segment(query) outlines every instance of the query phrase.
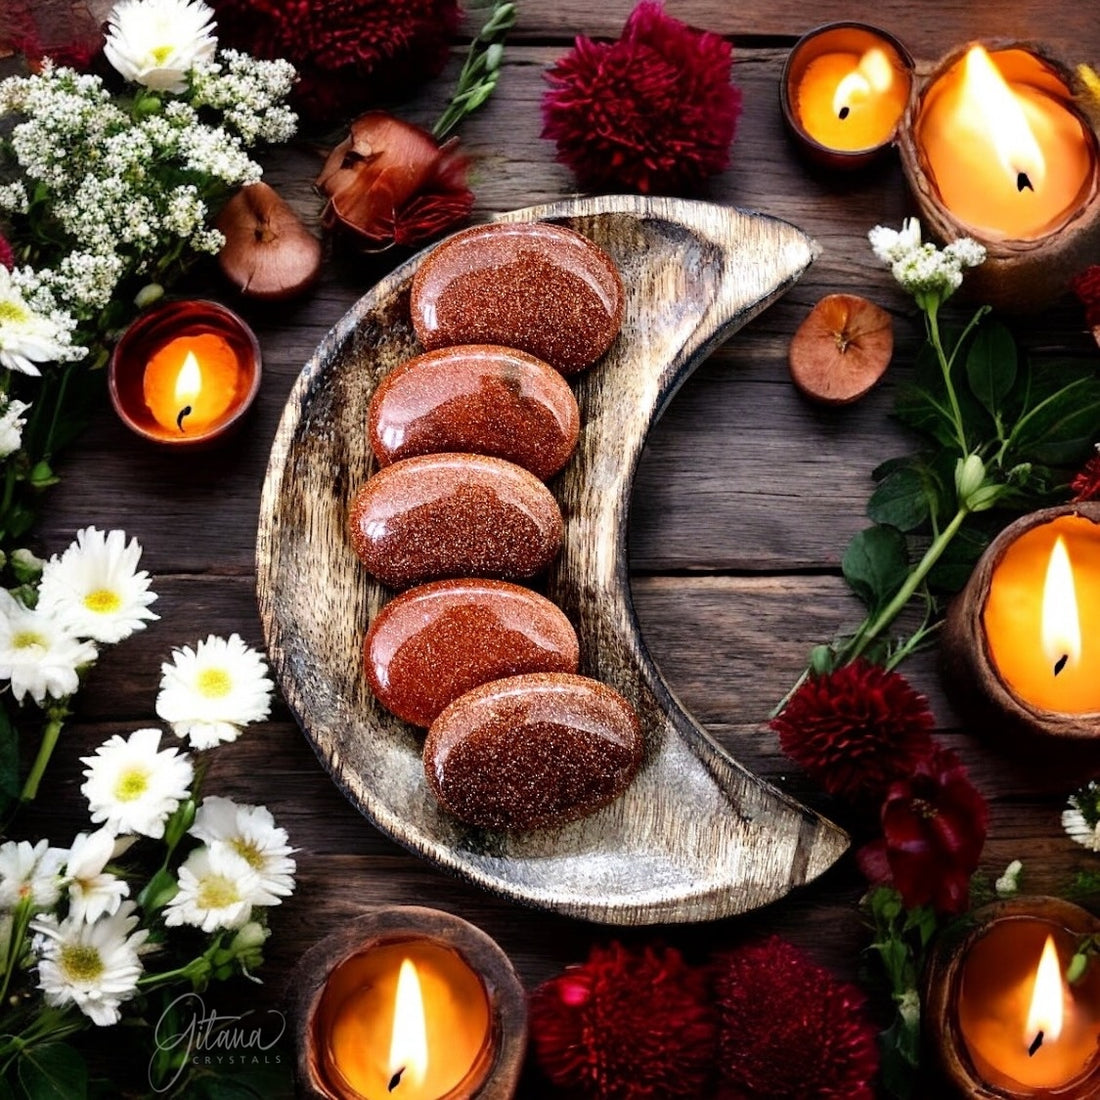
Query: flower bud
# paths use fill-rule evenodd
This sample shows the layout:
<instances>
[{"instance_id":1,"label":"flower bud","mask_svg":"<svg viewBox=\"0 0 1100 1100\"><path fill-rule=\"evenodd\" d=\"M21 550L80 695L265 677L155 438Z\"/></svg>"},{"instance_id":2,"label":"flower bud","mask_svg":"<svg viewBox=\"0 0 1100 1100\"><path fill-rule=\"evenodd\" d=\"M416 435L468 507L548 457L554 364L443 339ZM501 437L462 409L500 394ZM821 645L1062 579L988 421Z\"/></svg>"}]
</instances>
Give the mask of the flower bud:
<instances>
[{"instance_id":1,"label":"flower bud","mask_svg":"<svg viewBox=\"0 0 1100 1100\"><path fill-rule=\"evenodd\" d=\"M986 473L984 464L978 454L970 454L964 459L957 460L955 468L955 486L959 505L970 508L971 497L983 487Z\"/></svg>"},{"instance_id":2,"label":"flower bud","mask_svg":"<svg viewBox=\"0 0 1100 1100\"><path fill-rule=\"evenodd\" d=\"M163 297L165 291L163 286L158 283L153 282L142 287L135 296L134 301L135 306L139 309L144 309L151 305Z\"/></svg>"},{"instance_id":3,"label":"flower bud","mask_svg":"<svg viewBox=\"0 0 1100 1100\"><path fill-rule=\"evenodd\" d=\"M12 570L17 580L22 584L35 582L40 576L46 562L25 548L20 548L13 551L11 555L11 562Z\"/></svg>"}]
</instances>

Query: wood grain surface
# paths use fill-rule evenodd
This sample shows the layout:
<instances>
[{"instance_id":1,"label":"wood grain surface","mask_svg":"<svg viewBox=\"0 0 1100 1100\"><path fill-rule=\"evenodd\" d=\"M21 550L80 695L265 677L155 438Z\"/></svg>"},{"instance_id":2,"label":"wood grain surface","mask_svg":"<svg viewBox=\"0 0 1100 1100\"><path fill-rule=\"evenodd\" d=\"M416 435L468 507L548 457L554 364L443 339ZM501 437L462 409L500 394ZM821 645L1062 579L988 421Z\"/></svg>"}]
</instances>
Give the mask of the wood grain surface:
<instances>
[{"instance_id":1,"label":"wood grain surface","mask_svg":"<svg viewBox=\"0 0 1100 1100\"><path fill-rule=\"evenodd\" d=\"M1100 26L1090 5L1018 0L995 5L961 0L860 0L817 4L667 0L669 13L732 37L744 106L730 168L714 179L701 198L766 212L795 223L822 246L822 255L796 287L713 355L683 386L649 436L635 477L628 550L633 597L645 644L671 689L689 711L744 766L840 824L855 824L848 810L823 794L780 755L765 718L799 672L810 646L859 621L861 609L839 578L839 561L851 535L862 527L873 466L913 445L888 412L921 335L918 318L866 246L866 230L915 212L894 160L852 178L823 175L806 168L785 139L778 104L778 75L787 50L813 23L859 17L890 29L927 62L971 36L1037 38L1050 42L1071 61L1100 61ZM60 551L80 525L122 526L147 547L143 564L154 573L161 621L103 656L34 809L19 831L66 844L83 820L78 757L109 735L153 723L159 665L174 647L219 631L262 644L253 565L260 490L280 414L299 373L332 325L406 256L363 256L330 241L322 282L310 298L274 309L238 302L211 269L195 274L193 290L219 297L245 315L260 336L266 373L251 422L227 449L187 458L153 449L128 434L106 407L64 464L35 539L39 551ZM633 944L661 936L697 960L761 934L782 933L849 978L859 974L866 933L855 910L862 880L848 857L814 884L755 914L701 924L619 932L501 900L444 873L383 837L346 801L325 773L284 706L268 721L214 755L207 790L269 805L299 850L299 891L272 914L273 935L257 1005L278 1004L295 961L306 949L367 906L417 903L457 912L498 939L530 987L614 936ZM461 132L471 157L478 218L572 196L576 185L538 133L544 69L569 48L574 34L617 35L631 0L523 0L515 43L509 46L496 96ZM959 753L991 805L990 830L981 872L992 878L1013 858L1022 858L1027 890L1059 893L1096 859L1061 834L1060 806L1078 778L999 751L997 729L964 726L945 701L932 652L909 661L905 671L930 698L944 742ZM813 302L836 290L866 294L895 315L896 358L882 385L852 409L822 409L799 398L786 373L786 342ZM311 186L330 142L305 140L266 156L267 175L318 232L320 203ZM1035 319L1008 318L1023 343L1036 352L1096 357L1078 307L1065 302ZM437 117L458 59L400 113L415 122ZM553 1096L532 1066L520 1095ZM316 585L303 560L300 584Z\"/></svg>"}]
</instances>

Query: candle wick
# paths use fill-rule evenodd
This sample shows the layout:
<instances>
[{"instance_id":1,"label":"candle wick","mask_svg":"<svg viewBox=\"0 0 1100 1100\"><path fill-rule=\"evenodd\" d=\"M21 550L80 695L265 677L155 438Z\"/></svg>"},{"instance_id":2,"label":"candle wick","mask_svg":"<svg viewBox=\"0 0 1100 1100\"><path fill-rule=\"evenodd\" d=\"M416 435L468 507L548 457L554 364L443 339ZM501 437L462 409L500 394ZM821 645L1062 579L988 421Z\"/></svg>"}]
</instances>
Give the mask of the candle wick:
<instances>
[{"instance_id":1,"label":"candle wick","mask_svg":"<svg viewBox=\"0 0 1100 1100\"><path fill-rule=\"evenodd\" d=\"M1017 188L1019 192L1021 192L1026 189L1034 191L1034 188L1027 173L1020 171L1017 176Z\"/></svg>"},{"instance_id":2,"label":"candle wick","mask_svg":"<svg viewBox=\"0 0 1100 1100\"><path fill-rule=\"evenodd\" d=\"M846 105L839 110L838 115L839 119L844 120L849 116L850 112L850 107Z\"/></svg>"},{"instance_id":3,"label":"candle wick","mask_svg":"<svg viewBox=\"0 0 1100 1100\"><path fill-rule=\"evenodd\" d=\"M399 1085L406 1068L403 1066L394 1073L390 1080L387 1091L392 1093ZM1041 1040L1041 1032L1040 1034L1040 1042Z\"/></svg>"},{"instance_id":4,"label":"candle wick","mask_svg":"<svg viewBox=\"0 0 1100 1100\"><path fill-rule=\"evenodd\" d=\"M1039 1030L1028 1049L1028 1056L1033 1057L1042 1045L1045 1037L1043 1030Z\"/></svg>"},{"instance_id":5,"label":"candle wick","mask_svg":"<svg viewBox=\"0 0 1100 1100\"><path fill-rule=\"evenodd\" d=\"M181 432L184 431L182 422L184 418L192 413L192 406L186 405L179 413L176 419L177 427Z\"/></svg>"},{"instance_id":6,"label":"candle wick","mask_svg":"<svg viewBox=\"0 0 1100 1100\"><path fill-rule=\"evenodd\" d=\"M1056 676L1062 672L1068 663L1068 654L1063 654L1056 662L1053 669L1053 674Z\"/></svg>"}]
</instances>

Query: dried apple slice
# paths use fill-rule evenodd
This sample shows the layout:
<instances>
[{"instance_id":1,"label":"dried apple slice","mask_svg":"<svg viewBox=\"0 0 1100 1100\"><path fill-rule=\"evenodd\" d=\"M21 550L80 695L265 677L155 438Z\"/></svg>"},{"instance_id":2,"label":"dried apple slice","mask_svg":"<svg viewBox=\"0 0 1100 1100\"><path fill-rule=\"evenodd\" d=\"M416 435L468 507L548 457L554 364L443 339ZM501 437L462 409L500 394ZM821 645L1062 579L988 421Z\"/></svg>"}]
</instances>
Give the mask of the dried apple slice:
<instances>
[{"instance_id":1,"label":"dried apple slice","mask_svg":"<svg viewBox=\"0 0 1100 1100\"><path fill-rule=\"evenodd\" d=\"M809 398L828 404L839 405L854 402L868 392L883 375L892 357L893 347L892 318L886 311L865 298L847 294L833 294L825 297L817 303L795 333L789 347L789 367L794 384Z\"/></svg>"}]
</instances>

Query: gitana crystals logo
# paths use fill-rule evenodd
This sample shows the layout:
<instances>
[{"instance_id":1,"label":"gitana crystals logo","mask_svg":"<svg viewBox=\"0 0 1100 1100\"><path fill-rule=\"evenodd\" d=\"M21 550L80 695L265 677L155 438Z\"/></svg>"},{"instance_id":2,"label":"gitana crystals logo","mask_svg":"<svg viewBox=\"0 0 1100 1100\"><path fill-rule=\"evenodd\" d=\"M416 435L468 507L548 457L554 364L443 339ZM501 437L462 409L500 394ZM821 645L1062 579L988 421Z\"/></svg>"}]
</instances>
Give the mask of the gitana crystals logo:
<instances>
[{"instance_id":1,"label":"gitana crystals logo","mask_svg":"<svg viewBox=\"0 0 1100 1100\"><path fill-rule=\"evenodd\" d=\"M155 1050L150 1062L149 1081L154 1093L165 1093L173 1088L186 1068L193 1066L235 1068L280 1065L283 1056L274 1049L286 1032L286 1019L280 1011L271 1008L261 1014L221 1015L207 1007L200 994L189 992L180 995L164 1009L154 1031ZM168 1081L154 1081L154 1063L158 1055L166 1052L182 1052L175 1072Z\"/></svg>"}]
</instances>

